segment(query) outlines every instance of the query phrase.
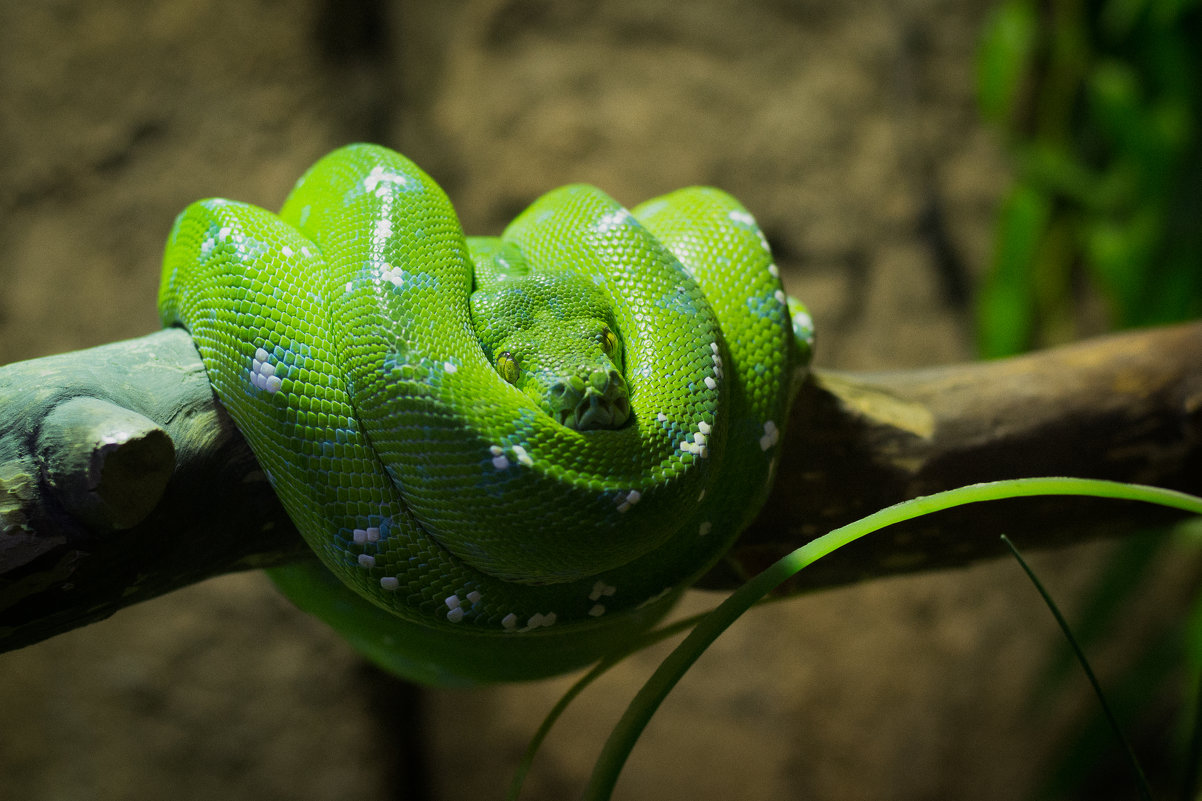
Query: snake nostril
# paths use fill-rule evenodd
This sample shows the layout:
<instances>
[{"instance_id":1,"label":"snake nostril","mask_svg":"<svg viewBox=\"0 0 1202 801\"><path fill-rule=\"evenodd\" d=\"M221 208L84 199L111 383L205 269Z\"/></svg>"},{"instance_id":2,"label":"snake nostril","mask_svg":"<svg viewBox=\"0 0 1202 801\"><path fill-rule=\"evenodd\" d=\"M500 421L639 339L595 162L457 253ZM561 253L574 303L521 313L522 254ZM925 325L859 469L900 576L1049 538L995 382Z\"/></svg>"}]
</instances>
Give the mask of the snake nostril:
<instances>
[{"instance_id":1,"label":"snake nostril","mask_svg":"<svg viewBox=\"0 0 1202 801\"><path fill-rule=\"evenodd\" d=\"M566 391L566 386L561 382L557 382L549 390L551 395L558 398L563 396Z\"/></svg>"}]
</instances>

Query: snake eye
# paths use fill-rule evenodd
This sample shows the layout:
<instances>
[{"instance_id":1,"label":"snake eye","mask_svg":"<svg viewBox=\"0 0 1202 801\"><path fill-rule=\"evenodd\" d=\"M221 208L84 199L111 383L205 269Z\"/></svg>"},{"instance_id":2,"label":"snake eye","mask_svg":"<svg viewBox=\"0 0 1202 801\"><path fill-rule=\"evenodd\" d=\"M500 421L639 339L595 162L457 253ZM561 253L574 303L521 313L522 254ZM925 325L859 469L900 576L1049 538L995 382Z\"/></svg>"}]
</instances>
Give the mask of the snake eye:
<instances>
[{"instance_id":1,"label":"snake eye","mask_svg":"<svg viewBox=\"0 0 1202 801\"><path fill-rule=\"evenodd\" d=\"M608 356L612 356L617 349L618 343L617 335L610 328L604 328L601 333L599 339L599 343L604 353Z\"/></svg>"},{"instance_id":2,"label":"snake eye","mask_svg":"<svg viewBox=\"0 0 1202 801\"><path fill-rule=\"evenodd\" d=\"M509 351L503 351L498 355L496 363L496 368L504 380L511 384L516 384L520 376L520 369L515 358Z\"/></svg>"}]
</instances>

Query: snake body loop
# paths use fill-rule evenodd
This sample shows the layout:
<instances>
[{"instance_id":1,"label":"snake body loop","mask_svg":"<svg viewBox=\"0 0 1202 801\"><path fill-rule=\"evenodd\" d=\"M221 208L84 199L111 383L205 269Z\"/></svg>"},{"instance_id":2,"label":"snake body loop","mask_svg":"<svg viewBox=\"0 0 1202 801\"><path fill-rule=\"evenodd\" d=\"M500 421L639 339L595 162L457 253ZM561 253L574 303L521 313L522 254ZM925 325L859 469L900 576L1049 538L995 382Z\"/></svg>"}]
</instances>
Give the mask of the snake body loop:
<instances>
[{"instance_id":1,"label":"snake body loop","mask_svg":"<svg viewBox=\"0 0 1202 801\"><path fill-rule=\"evenodd\" d=\"M790 403L802 375L810 327L803 309L791 315L766 242L751 216L727 194L704 188L681 190L628 211L593 186L573 185L543 195L497 238L466 238L443 191L412 162L382 146L352 145L325 156L301 178L278 215L226 199L198 201L181 213L167 243L160 300L162 321L189 329L220 399L250 443L278 496L322 563L277 572L276 579L300 604L337 623L361 648L416 678L445 682L532 677L586 663L628 639L662 614L681 589L714 563L762 502L771 480ZM359 595L339 589L330 573Z\"/></svg>"}]
</instances>

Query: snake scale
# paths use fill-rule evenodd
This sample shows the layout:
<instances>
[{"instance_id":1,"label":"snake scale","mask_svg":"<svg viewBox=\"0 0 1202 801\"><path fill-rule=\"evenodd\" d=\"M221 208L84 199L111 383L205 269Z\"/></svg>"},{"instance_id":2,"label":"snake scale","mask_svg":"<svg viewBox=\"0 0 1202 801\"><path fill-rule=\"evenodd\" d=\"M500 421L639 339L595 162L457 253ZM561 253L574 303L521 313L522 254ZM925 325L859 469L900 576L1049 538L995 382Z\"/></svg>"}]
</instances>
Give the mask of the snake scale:
<instances>
[{"instance_id":1,"label":"snake scale","mask_svg":"<svg viewBox=\"0 0 1202 801\"><path fill-rule=\"evenodd\" d=\"M279 213L220 198L193 202L176 220L165 251L159 306L162 321L190 331L217 395L250 444L268 480L318 559L272 571L277 584L298 604L330 622L362 650L389 668L418 680L448 684L540 677L586 664L623 645L662 616L687 585L714 564L763 503L781 450L784 424L808 359L812 328L805 308L785 297L766 239L746 208L718 189L693 187L649 201L629 211L595 187L571 184L540 197L497 237L466 237L448 198L432 179L405 157L381 146L351 144L320 159L298 182Z\"/></svg>"}]
</instances>

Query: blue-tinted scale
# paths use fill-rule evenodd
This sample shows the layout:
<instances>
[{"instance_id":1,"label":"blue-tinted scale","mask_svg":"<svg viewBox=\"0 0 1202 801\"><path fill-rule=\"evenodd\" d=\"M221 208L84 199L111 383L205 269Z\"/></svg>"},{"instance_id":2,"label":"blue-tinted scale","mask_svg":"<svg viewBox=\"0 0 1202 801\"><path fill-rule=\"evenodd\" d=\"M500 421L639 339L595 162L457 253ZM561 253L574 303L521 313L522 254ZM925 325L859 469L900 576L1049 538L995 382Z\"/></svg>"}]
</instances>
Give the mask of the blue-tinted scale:
<instances>
[{"instance_id":1,"label":"blue-tinted scale","mask_svg":"<svg viewBox=\"0 0 1202 801\"><path fill-rule=\"evenodd\" d=\"M684 291L684 287L678 287L675 291L663 296L657 301L657 305L665 310L672 311L690 318L695 317L697 313L696 303L693 297Z\"/></svg>"},{"instance_id":2,"label":"blue-tinted scale","mask_svg":"<svg viewBox=\"0 0 1202 801\"><path fill-rule=\"evenodd\" d=\"M768 319L775 323L783 321L784 306L776 297L774 291L768 291L764 294L749 296L746 302L748 310L754 315L761 318Z\"/></svg>"},{"instance_id":3,"label":"blue-tinted scale","mask_svg":"<svg viewBox=\"0 0 1202 801\"><path fill-rule=\"evenodd\" d=\"M436 275L428 272L411 272L402 268L401 276L402 280L400 284L394 287L397 292L406 292L410 290L435 290L438 286L438 279ZM388 283L393 284L390 280Z\"/></svg>"}]
</instances>

